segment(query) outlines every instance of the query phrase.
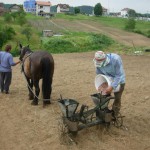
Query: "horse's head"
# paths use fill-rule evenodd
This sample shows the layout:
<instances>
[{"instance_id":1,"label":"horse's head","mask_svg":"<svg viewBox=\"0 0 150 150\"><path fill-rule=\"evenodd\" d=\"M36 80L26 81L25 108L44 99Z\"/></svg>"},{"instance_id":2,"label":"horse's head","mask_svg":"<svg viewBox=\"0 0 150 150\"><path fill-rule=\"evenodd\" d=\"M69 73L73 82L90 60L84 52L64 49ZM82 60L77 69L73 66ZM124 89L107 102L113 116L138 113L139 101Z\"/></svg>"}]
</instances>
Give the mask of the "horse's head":
<instances>
[{"instance_id":1,"label":"horse's head","mask_svg":"<svg viewBox=\"0 0 150 150\"><path fill-rule=\"evenodd\" d=\"M19 43L20 48L20 52L19 50L20 55L19 59L22 61L24 56L26 55L24 54L31 53L32 52L29 47L29 45L24 47L20 44Z\"/></svg>"}]
</instances>

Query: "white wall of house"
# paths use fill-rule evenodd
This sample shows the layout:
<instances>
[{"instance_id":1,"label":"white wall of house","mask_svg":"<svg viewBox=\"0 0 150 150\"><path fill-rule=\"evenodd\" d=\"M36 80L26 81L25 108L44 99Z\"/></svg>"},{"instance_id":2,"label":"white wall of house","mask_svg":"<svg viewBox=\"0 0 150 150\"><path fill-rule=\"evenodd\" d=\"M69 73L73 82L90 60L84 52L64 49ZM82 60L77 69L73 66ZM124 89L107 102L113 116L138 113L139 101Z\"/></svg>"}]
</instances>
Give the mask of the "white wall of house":
<instances>
[{"instance_id":1,"label":"white wall of house","mask_svg":"<svg viewBox=\"0 0 150 150\"><path fill-rule=\"evenodd\" d=\"M69 8L63 9L64 8L60 8L59 4L57 7L57 13L65 12L69 12Z\"/></svg>"},{"instance_id":2,"label":"white wall of house","mask_svg":"<svg viewBox=\"0 0 150 150\"><path fill-rule=\"evenodd\" d=\"M11 10L9 11L14 12L18 12L20 9L20 7L16 5L15 5L9 9Z\"/></svg>"},{"instance_id":3,"label":"white wall of house","mask_svg":"<svg viewBox=\"0 0 150 150\"><path fill-rule=\"evenodd\" d=\"M59 5L57 8L57 13L60 13L60 9L61 10Z\"/></svg>"},{"instance_id":4,"label":"white wall of house","mask_svg":"<svg viewBox=\"0 0 150 150\"><path fill-rule=\"evenodd\" d=\"M37 16L39 12L51 13L50 12L50 6L46 6L36 5L36 14Z\"/></svg>"},{"instance_id":5,"label":"white wall of house","mask_svg":"<svg viewBox=\"0 0 150 150\"><path fill-rule=\"evenodd\" d=\"M124 17L127 15L128 15L128 11L124 10L125 11L121 11L121 16Z\"/></svg>"}]
</instances>

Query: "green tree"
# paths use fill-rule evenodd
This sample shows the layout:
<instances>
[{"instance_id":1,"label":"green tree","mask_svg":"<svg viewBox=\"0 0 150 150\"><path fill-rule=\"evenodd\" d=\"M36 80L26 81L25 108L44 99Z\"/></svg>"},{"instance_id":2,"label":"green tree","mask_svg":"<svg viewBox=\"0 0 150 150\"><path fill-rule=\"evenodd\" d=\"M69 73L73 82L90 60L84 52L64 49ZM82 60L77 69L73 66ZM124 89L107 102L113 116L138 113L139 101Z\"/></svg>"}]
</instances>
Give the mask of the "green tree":
<instances>
[{"instance_id":1,"label":"green tree","mask_svg":"<svg viewBox=\"0 0 150 150\"><path fill-rule=\"evenodd\" d=\"M2 48L5 43L9 40L10 40L14 37L12 36L16 34L13 28L8 26L3 27L5 28L0 27L0 48Z\"/></svg>"},{"instance_id":2,"label":"green tree","mask_svg":"<svg viewBox=\"0 0 150 150\"><path fill-rule=\"evenodd\" d=\"M94 8L94 14L97 16L102 16L102 11L103 13L102 7L100 3L97 3Z\"/></svg>"},{"instance_id":3,"label":"green tree","mask_svg":"<svg viewBox=\"0 0 150 150\"><path fill-rule=\"evenodd\" d=\"M75 7L74 9L75 13L76 14L80 13L80 8L79 7Z\"/></svg>"},{"instance_id":4,"label":"green tree","mask_svg":"<svg viewBox=\"0 0 150 150\"><path fill-rule=\"evenodd\" d=\"M11 22L12 21L12 17L11 14L7 13L5 13L4 16L4 21L7 22Z\"/></svg>"},{"instance_id":5,"label":"green tree","mask_svg":"<svg viewBox=\"0 0 150 150\"><path fill-rule=\"evenodd\" d=\"M11 40L15 34L16 34L14 29L12 27L6 26L5 25L4 30L6 34L7 40Z\"/></svg>"},{"instance_id":6,"label":"green tree","mask_svg":"<svg viewBox=\"0 0 150 150\"><path fill-rule=\"evenodd\" d=\"M19 16L17 18L17 22L20 23L18 24L22 26L23 25L27 23L27 21L24 15Z\"/></svg>"},{"instance_id":7,"label":"green tree","mask_svg":"<svg viewBox=\"0 0 150 150\"><path fill-rule=\"evenodd\" d=\"M32 35L31 28L29 27L25 27L22 31L22 35L23 34L26 36L28 43Z\"/></svg>"},{"instance_id":8,"label":"green tree","mask_svg":"<svg viewBox=\"0 0 150 150\"><path fill-rule=\"evenodd\" d=\"M6 41L6 35L4 31L0 30L0 50L2 48Z\"/></svg>"},{"instance_id":9,"label":"green tree","mask_svg":"<svg viewBox=\"0 0 150 150\"><path fill-rule=\"evenodd\" d=\"M128 16L131 17L136 17L136 11L132 9L131 8L128 12Z\"/></svg>"},{"instance_id":10,"label":"green tree","mask_svg":"<svg viewBox=\"0 0 150 150\"><path fill-rule=\"evenodd\" d=\"M14 12L12 13L11 14L11 15L14 21L15 21L18 15L18 12Z\"/></svg>"},{"instance_id":11,"label":"green tree","mask_svg":"<svg viewBox=\"0 0 150 150\"><path fill-rule=\"evenodd\" d=\"M132 31L135 29L136 22L135 22L134 18L129 18L126 23L125 26L125 30Z\"/></svg>"}]
</instances>

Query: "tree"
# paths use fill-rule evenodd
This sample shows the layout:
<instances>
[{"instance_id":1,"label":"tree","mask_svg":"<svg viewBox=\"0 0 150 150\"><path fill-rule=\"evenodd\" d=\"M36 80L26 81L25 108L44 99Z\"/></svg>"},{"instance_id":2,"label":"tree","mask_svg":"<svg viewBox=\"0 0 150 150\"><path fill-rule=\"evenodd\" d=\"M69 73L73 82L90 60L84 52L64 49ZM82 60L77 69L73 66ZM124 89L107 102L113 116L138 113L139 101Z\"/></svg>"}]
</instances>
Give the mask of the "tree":
<instances>
[{"instance_id":1,"label":"tree","mask_svg":"<svg viewBox=\"0 0 150 150\"><path fill-rule=\"evenodd\" d=\"M12 17L9 13L5 13L4 16L4 21L7 22L11 22L12 21Z\"/></svg>"},{"instance_id":2,"label":"tree","mask_svg":"<svg viewBox=\"0 0 150 150\"><path fill-rule=\"evenodd\" d=\"M28 43L32 34L31 29L30 27L26 27L22 30L22 34L23 34L26 36Z\"/></svg>"},{"instance_id":3,"label":"tree","mask_svg":"<svg viewBox=\"0 0 150 150\"><path fill-rule=\"evenodd\" d=\"M97 16L102 16L102 11L103 13L102 7L100 3L97 3L94 8L94 14Z\"/></svg>"},{"instance_id":4,"label":"tree","mask_svg":"<svg viewBox=\"0 0 150 150\"><path fill-rule=\"evenodd\" d=\"M17 17L17 21L19 24L21 26L27 23L27 21L24 15L21 15Z\"/></svg>"},{"instance_id":5,"label":"tree","mask_svg":"<svg viewBox=\"0 0 150 150\"><path fill-rule=\"evenodd\" d=\"M75 7L74 9L75 13L76 14L80 13L80 8L79 7Z\"/></svg>"},{"instance_id":6,"label":"tree","mask_svg":"<svg viewBox=\"0 0 150 150\"><path fill-rule=\"evenodd\" d=\"M15 32L13 28L8 26L3 27L5 28L0 27L0 48L4 47L3 46L7 41L12 39L13 37L14 34L15 36Z\"/></svg>"},{"instance_id":7,"label":"tree","mask_svg":"<svg viewBox=\"0 0 150 150\"><path fill-rule=\"evenodd\" d=\"M14 12L12 13L11 14L11 15L14 21L15 21L18 15L18 12Z\"/></svg>"},{"instance_id":8,"label":"tree","mask_svg":"<svg viewBox=\"0 0 150 150\"><path fill-rule=\"evenodd\" d=\"M136 17L136 11L132 9L131 8L128 12L128 16L131 17Z\"/></svg>"},{"instance_id":9,"label":"tree","mask_svg":"<svg viewBox=\"0 0 150 150\"><path fill-rule=\"evenodd\" d=\"M125 26L125 30L132 31L135 29L136 22L135 21L133 18L129 18L126 23Z\"/></svg>"}]
</instances>

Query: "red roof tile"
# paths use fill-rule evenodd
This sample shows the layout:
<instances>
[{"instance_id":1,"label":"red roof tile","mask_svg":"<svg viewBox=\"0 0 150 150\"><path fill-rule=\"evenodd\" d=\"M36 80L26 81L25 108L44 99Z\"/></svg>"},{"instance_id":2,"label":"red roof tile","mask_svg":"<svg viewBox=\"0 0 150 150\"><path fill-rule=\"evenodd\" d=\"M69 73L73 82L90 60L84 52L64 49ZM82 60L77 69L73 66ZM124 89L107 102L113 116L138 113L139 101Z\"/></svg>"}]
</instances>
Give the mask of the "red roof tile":
<instances>
[{"instance_id":1,"label":"red roof tile","mask_svg":"<svg viewBox=\"0 0 150 150\"><path fill-rule=\"evenodd\" d=\"M36 4L44 6L50 6L51 4L51 2L47 1L43 2L45 1L36 1Z\"/></svg>"}]
</instances>

